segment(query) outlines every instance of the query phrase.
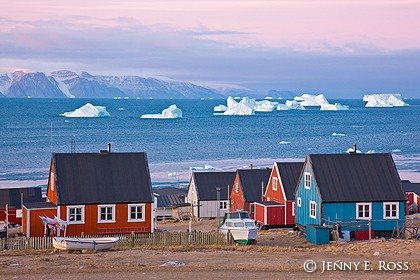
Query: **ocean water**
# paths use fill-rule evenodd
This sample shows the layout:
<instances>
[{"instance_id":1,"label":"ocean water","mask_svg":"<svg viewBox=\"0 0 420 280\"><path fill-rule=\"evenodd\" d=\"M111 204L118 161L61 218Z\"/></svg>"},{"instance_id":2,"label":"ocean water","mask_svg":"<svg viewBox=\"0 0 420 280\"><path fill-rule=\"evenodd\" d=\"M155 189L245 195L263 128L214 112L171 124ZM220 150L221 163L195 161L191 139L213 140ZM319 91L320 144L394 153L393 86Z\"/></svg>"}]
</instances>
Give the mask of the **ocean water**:
<instances>
[{"instance_id":1,"label":"ocean water","mask_svg":"<svg viewBox=\"0 0 420 280\"><path fill-rule=\"evenodd\" d=\"M330 102L339 102L350 106L350 111L321 111L317 108L300 111L276 111L268 113L257 113L253 116L213 116L213 106L225 104L225 100L145 100L123 99L119 100L107 99L12 99L2 98L0 104L0 180L46 180L52 152L98 152L110 143L114 152L146 151L153 174L161 172L162 179L168 170L177 171L181 174L188 175L188 166L211 164L218 170L241 167L244 162L253 162L270 165L276 160L292 158L303 159L307 153L343 153L355 143L360 151L392 152L399 170L420 170L420 100L408 100L410 107L398 108L365 108L363 100L330 100ZM98 106L105 106L112 117L102 118L64 118L59 114L77 109L88 102ZM159 113L172 104L176 104L183 112L183 119L140 119L140 115L150 113ZM331 136L335 133L342 136Z\"/></svg>"}]
</instances>

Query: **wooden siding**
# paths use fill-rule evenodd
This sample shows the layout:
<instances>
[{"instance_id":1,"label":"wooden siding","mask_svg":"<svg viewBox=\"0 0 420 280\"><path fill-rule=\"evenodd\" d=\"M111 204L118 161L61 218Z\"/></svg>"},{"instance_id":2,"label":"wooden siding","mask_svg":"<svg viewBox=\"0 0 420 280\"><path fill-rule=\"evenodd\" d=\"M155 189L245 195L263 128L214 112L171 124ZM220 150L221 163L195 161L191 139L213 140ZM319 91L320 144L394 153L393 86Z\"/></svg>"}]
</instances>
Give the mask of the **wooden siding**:
<instances>
[{"instance_id":1,"label":"wooden siding","mask_svg":"<svg viewBox=\"0 0 420 280\"><path fill-rule=\"evenodd\" d=\"M199 218L216 218L218 214L218 207L220 207L220 203L219 206L217 200L216 201L199 201ZM228 210L220 210L219 213L220 217L223 217L224 213ZM220 202L228 202L228 200L220 200Z\"/></svg>"},{"instance_id":2,"label":"wooden siding","mask_svg":"<svg viewBox=\"0 0 420 280\"><path fill-rule=\"evenodd\" d=\"M18 209L8 207L8 219L10 224L21 224L22 222L22 218L16 216L16 212ZM5 221L6 219L6 209L4 208L0 208L0 221Z\"/></svg>"},{"instance_id":3,"label":"wooden siding","mask_svg":"<svg viewBox=\"0 0 420 280\"><path fill-rule=\"evenodd\" d=\"M255 204L254 212L255 210L254 217L255 221L260 223L264 225L266 224L265 215L266 207L263 205L256 203Z\"/></svg>"},{"instance_id":4,"label":"wooden siding","mask_svg":"<svg viewBox=\"0 0 420 280\"><path fill-rule=\"evenodd\" d=\"M296 224L296 220L294 215L292 215L293 213L293 207L294 201L288 201L286 202L285 203L285 218L284 225L290 225L292 226Z\"/></svg>"},{"instance_id":5,"label":"wooden siding","mask_svg":"<svg viewBox=\"0 0 420 280\"><path fill-rule=\"evenodd\" d=\"M40 237L44 236L44 226L43 222L40 218L40 216L45 216L53 218L57 215L57 209L55 208L28 209L26 207L22 207L22 230L25 236L30 237ZM51 235L53 234L51 231Z\"/></svg>"},{"instance_id":6,"label":"wooden siding","mask_svg":"<svg viewBox=\"0 0 420 280\"><path fill-rule=\"evenodd\" d=\"M409 214L409 207L414 204L413 208L415 214L420 212L420 196L413 192L409 192L407 193L406 194L408 202L406 205L406 213Z\"/></svg>"},{"instance_id":7,"label":"wooden siding","mask_svg":"<svg viewBox=\"0 0 420 280\"><path fill-rule=\"evenodd\" d=\"M312 170L309 161L305 160L303 171L298 184L295 201L296 201L296 224L304 226L311 224L321 225L321 202L319 193L317 189L316 183L314 179ZM316 204L316 219L310 217L310 201L314 201ZM306 190L305 186L305 174L306 172L311 174L311 188ZM300 196L301 200L301 205L299 208L297 201Z\"/></svg>"},{"instance_id":8,"label":"wooden siding","mask_svg":"<svg viewBox=\"0 0 420 280\"><path fill-rule=\"evenodd\" d=\"M193 176L191 176L191 178L188 190L187 198L187 202L191 204L193 213L192 213L194 218L196 219L199 218L199 214L198 197L195 181ZM195 205L194 203L195 201Z\"/></svg>"},{"instance_id":9,"label":"wooden siding","mask_svg":"<svg viewBox=\"0 0 420 280\"><path fill-rule=\"evenodd\" d=\"M249 207L248 209L246 209L245 200L241 184L238 174L237 172L232 189L230 193L231 205L231 209L232 211L237 210L244 210L249 211ZM236 192L236 185L238 182L238 192Z\"/></svg>"},{"instance_id":10,"label":"wooden siding","mask_svg":"<svg viewBox=\"0 0 420 280\"><path fill-rule=\"evenodd\" d=\"M117 233L129 233L130 231L141 232L152 232L152 203L145 203L145 212L144 216L145 220L144 222L128 222L128 204L115 204L115 222L98 223L98 204L85 205L85 214L84 218L85 220L83 224L69 224L67 228L67 236L91 235ZM60 209L59 217L64 220L67 220L67 205L60 205L59 209Z\"/></svg>"},{"instance_id":11,"label":"wooden siding","mask_svg":"<svg viewBox=\"0 0 420 280\"><path fill-rule=\"evenodd\" d=\"M276 164L274 164L268 183L264 197L264 201L273 201L281 203L285 203L285 195L284 193L282 184ZM272 183L273 182L273 178L277 178L277 190L273 190Z\"/></svg>"},{"instance_id":12,"label":"wooden siding","mask_svg":"<svg viewBox=\"0 0 420 280\"><path fill-rule=\"evenodd\" d=\"M269 205L271 206L264 205L257 203L255 203L255 210L254 219L258 222L264 225L275 226L281 226L285 225L285 205Z\"/></svg>"}]
</instances>

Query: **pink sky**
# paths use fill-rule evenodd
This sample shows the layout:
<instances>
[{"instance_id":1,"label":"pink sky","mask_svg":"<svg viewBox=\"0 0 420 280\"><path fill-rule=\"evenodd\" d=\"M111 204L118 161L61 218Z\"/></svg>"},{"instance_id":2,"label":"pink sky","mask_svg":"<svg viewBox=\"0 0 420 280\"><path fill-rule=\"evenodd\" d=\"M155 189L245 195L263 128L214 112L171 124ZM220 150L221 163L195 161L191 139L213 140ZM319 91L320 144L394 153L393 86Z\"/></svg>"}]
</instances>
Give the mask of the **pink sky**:
<instances>
[{"instance_id":1,"label":"pink sky","mask_svg":"<svg viewBox=\"0 0 420 280\"><path fill-rule=\"evenodd\" d=\"M206 38L224 42L236 46L257 46L275 48L285 47L304 51L339 49L350 52L366 49L394 50L420 47L420 1L402 0L374 0L366 1L352 0L329 1L325 0L261 0L257 1L221 0L202 1L198 0L132 0L124 1L92 0L58 1L15 0L1 6L0 17L9 21L2 28L13 25L17 21L59 20L75 25L75 17L90 17L83 22L106 27L107 24L116 24L105 19L124 18L145 25L150 25L157 28L167 26L176 29L195 31L221 31L242 32L247 34L223 34L201 35Z\"/></svg>"}]
</instances>

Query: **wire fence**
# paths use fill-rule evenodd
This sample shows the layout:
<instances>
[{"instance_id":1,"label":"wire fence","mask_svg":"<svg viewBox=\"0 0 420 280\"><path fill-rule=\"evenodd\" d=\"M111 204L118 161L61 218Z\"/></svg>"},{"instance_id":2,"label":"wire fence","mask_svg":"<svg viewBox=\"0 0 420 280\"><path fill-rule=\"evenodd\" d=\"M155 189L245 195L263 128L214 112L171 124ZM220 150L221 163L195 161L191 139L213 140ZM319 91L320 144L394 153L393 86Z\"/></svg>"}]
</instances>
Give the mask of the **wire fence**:
<instances>
[{"instance_id":1,"label":"wire fence","mask_svg":"<svg viewBox=\"0 0 420 280\"><path fill-rule=\"evenodd\" d=\"M226 235L216 232L206 232L195 231L191 232L165 232L138 234L121 234L113 235L83 236L83 238L117 237L119 238L115 246L118 249L139 247L140 246L176 246L199 245L227 245L234 244L234 241L231 235ZM38 250L47 249L53 249L53 237L17 237L13 238L4 238L0 240L0 250L19 250L34 249Z\"/></svg>"}]
</instances>

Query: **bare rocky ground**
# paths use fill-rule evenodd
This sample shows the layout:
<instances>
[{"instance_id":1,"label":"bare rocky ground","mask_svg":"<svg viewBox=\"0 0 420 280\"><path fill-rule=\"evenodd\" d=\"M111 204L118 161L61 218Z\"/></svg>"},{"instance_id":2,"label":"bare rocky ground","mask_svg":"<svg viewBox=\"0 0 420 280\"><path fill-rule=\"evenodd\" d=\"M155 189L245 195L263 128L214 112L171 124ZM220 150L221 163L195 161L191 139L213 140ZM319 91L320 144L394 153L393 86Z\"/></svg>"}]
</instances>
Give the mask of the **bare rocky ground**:
<instances>
[{"instance_id":1,"label":"bare rocky ground","mask_svg":"<svg viewBox=\"0 0 420 280\"><path fill-rule=\"evenodd\" d=\"M349 243L342 245L325 245L319 246L308 244L304 239L286 230L260 231L257 245L247 246L240 245L222 246L182 246L149 248L143 247L133 249L83 253L55 252L51 250L39 251L28 250L24 251L0 251L0 279L165 279L219 279L223 278L254 279L275 279L294 278L298 279L315 278L346 278L393 279L417 279L420 274L420 240L399 240ZM336 270L322 272L323 262L352 264L350 262L359 263L357 272L355 266L345 271ZM188 222L159 224L159 230L182 231L188 229ZM193 230L215 230L216 220L193 223ZM304 265L307 260L313 260L318 267L311 273L305 272ZM169 261L178 261L186 266L161 266ZM365 261L367 261L371 270L365 271ZM398 262L403 270L398 270ZM402 265L407 262L407 269Z\"/></svg>"}]
</instances>

